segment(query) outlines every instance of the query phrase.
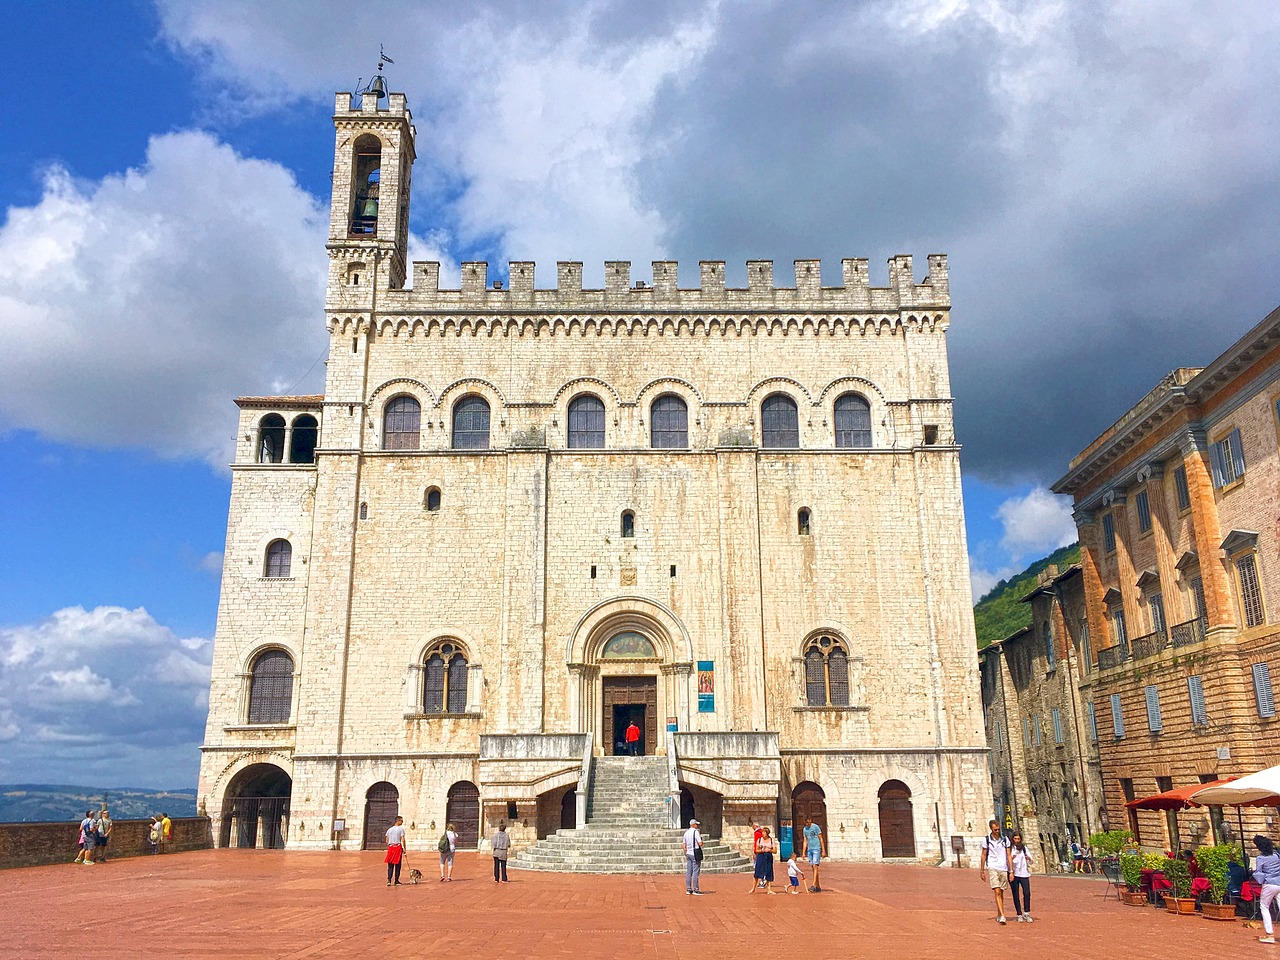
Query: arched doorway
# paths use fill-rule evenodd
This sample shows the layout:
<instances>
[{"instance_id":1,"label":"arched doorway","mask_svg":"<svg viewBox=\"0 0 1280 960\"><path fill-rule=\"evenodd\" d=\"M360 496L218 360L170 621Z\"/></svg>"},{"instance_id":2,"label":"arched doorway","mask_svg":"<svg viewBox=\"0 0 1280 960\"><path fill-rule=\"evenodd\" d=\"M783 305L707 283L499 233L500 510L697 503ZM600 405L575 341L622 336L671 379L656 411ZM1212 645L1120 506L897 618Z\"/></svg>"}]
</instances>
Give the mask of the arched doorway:
<instances>
[{"instance_id":1,"label":"arched doorway","mask_svg":"<svg viewBox=\"0 0 1280 960\"><path fill-rule=\"evenodd\" d=\"M879 821L883 858L916 858L911 792L905 784L896 780L884 782L879 791Z\"/></svg>"},{"instance_id":2,"label":"arched doorway","mask_svg":"<svg viewBox=\"0 0 1280 960\"><path fill-rule=\"evenodd\" d=\"M393 824L398 812L398 789L391 783L384 781L375 784L367 790L364 821L363 849L382 849L386 843L386 832Z\"/></svg>"},{"instance_id":3,"label":"arched doorway","mask_svg":"<svg viewBox=\"0 0 1280 960\"><path fill-rule=\"evenodd\" d=\"M479 791L475 784L468 781L460 781L451 786L447 794L446 822L454 824L457 835L456 847L464 849L476 849L479 844L479 826L480 812Z\"/></svg>"},{"instance_id":4,"label":"arched doorway","mask_svg":"<svg viewBox=\"0 0 1280 960\"><path fill-rule=\"evenodd\" d=\"M288 774L278 766L268 763L257 763L247 767L232 778L224 796L220 829L220 847L283 849L285 845L292 782Z\"/></svg>"},{"instance_id":5,"label":"arched doorway","mask_svg":"<svg viewBox=\"0 0 1280 960\"><path fill-rule=\"evenodd\" d=\"M577 821L576 788L570 788L564 794L561 799L560 822L560 829L569 830L576 829Z\"/></svg>"},{"instance_id":6,"label":"arched doorway","mask_svg":"<svg viewBox=\"0 0 1280 960\"><path fill-rule=\"evenodd\" d=\"M692 791L686 786L681 785L680 794L680 823L681 827L686 829L690 826L690 821L697 815L696 811L695 800Z\"/></svg>"},{"instance_id":7,"label":"arched doorway","mask_svg":"<svg viewBox=\"0 0 1280 960\"><path fill-rule=\"evenodd\" d=\"M825 793L821 787L812 781L804 781L796 786L792 792L793 848L799 856L804 850L804 845L802 832L807 818L811 818L821 829L829 853L830 847L830 837L827 825L827 814L825 802Z\"/></svg>"}]
</instances>

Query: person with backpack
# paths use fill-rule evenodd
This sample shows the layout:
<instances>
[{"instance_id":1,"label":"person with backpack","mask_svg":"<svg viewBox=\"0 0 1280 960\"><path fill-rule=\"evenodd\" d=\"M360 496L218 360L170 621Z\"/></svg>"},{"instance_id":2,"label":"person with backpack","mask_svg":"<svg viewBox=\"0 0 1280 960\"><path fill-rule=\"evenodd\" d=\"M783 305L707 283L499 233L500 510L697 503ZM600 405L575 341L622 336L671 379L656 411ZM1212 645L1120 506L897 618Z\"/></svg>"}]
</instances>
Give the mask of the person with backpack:
<instances>
[{"instance_id":1,"label":"person with backpack","mask_svg":"<svg viewBox=\"0 0 1280 960\"><path fill-rule=\"evenodd\" d=\"M1003 900L1004 891L1008 888L1011 875L1010 843L1001 833L998 820L993 819L989 821L990 833L983 838L980 859L980 876L983 882L988 882L993 892L997 911L996 921L1002 925L1007 924Z\"/></svg>"},{"instance_id":2,"label":"person with backpack","mask_svg":"<svg viewBox=\"0 0 1280 960\"><path fill-rule=\"evenodd\" d=\"M447 823L445 832L441 836L437 846L440 856L440 882L450 882L456 848L457 834L453 823Z\"/></svg>"},{"instance_id":3,"label":"person with backpack","mask_svg":"<svg viewBox=\"0 0 1280 960\"><path fill-rule=\"evenodd\" d=\"M91 811L86 811L85 815L80 824L78 846L79 850L75 859L74 863L92 864L92 848L88 846L89 838L88 832L92 825L93 819Z\"/></svg>"}]
</instances>

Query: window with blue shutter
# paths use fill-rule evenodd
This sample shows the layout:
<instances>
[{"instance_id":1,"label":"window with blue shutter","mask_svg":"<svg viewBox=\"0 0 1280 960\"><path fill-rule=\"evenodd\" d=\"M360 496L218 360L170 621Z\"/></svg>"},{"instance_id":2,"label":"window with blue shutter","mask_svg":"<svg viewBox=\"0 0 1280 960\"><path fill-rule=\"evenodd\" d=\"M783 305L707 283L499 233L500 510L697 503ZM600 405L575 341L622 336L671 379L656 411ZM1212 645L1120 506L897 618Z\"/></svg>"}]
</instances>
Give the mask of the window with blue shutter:
<instances>
[{"instance_id":1,"label":"window with blue shutter","mask_svg":"<svg viewBox=\"0 0 1280 960\"><path fill-rule=\"evenodd\" d=\"M1197 675L1187 677L1187 684L1191 708L1193 726L1206 726L1208 721L1201 677Z\"/></svg>"},{"instance_id":2,"label":"window with blue shutter","mask_svg":"<svg viewBox=\"0 0 1280 960\"><path fill-rule=\"evenodd\" d=\"M1031 744L1030 728L1028 719L1024 717L1022 720L1022 727L1024 743L1024 747L1030 748Z\"/></svg>"},{"instance_id":3,"label":"window with blue shutter","mask_svg":"<svg viewBox=\"0 0 1280 960\"><path fill-rule=\"evenodd\" d=\"M1185 466L1179 466L1173 471L1176 502L1179 511L1184 511L1190 508L1191 503L1187 475Z\"/></svg>"},{"instance_id":4,"label":"window with blue shutter","mask_svg":"<svg viewBox=\"0 0 1280 960\"><path fill-rule=\"evenodd\" d=\"M1104 548L1106 553L1111 553L1116 551L1116 540L1113 515L1109 513L1102 517Z\"/></svg>"},{"instance_id":5,"label":"window with blue shutter","mask_svg":"<svg viewBox=\"0 0 1280 960\"><path fill-rule=\"evenodd\" d=\"M1033 717L1034 723L1034 741L1037 746L1041 745L1042 741L1042 732L1040 714L1036 713Z\"/></svg>"},{"instance_id":6,"label":"window with blue shutter","mask_svg":"<svg viewBox=\"0 0 1280 960\"><path fill-rule=\"evenodd\" d=\"M1111 694L1110 699L1114 735L1116 739L1122 739L1125 735L1124 725L1121 704L1121 699L1119 694Z\"/></svg>"},{"instance_id":7,"label":"window with blue shutter","mask_svg":"<svg viewBox=\"0 0 1280 960\"><path fill-rule=\"evenodd\" d=\"M1141 532L1149 532L1152 528L1152 522L1149 501L1148 491L1144 490L1138 493L1135 499L1139 528Z\"/></svg>"},{"instance_id":8,"label":"window with blue shutter","mask_svg":"<svg viewBox=\"0 0 1280 960\"><path fill-rule=\"evenodd\" d=\"M1086 703L1087 717L1089 727L1090 741L1097 742L1098 736L1096 709L1094 703L1091 701Z\"/></svg>"},{"instance_id":9,"label":"window with blue shutter","mask_svg":"<svg viewBox=\"0 0 1280 960\"><path fill-rule=\"evenodd\" d=\"M1252 671L1256 703L1259 716L1265 718L1272 717L1276 714L1273 697L1273 690L1269 670L1269 665L1265 663L1257 663L1252 665Z\"/></svg>"},{"instance_id":10,"label":"window with blue shutter","mask_svg":"<svg viewBox=\"0 0 1280 960\"><path fill-rule=\"evenodd\" d=\"M1211 469L1215 488L1221 488L1234 482L1245 474L1245 467L1240 432L1238 427L1221 440L1211 445L1210 450Z\"/></svg>"},{"instance_id":11,"label":"window with blue shutter","mask_svg":"<svg viewBox=\"0 0 1280 960\"><path fill-rule=\"evenodd\" d=\"M1052 719L1054 731L1055 743L1062 744L1064 739L1060 708L1053 708L1052 713Z\"/></svg>"},{"instance_id":12,"label":"window with blue shutter","mask_svg":"<svg viewBox=\"0 0 1280 960\"><path fill-rule=\"evenodd\" d=\"M1160 732L1162 728L1162 720L1157 685L1147 685L1144 690L1145 696L1149 730L1153 732Z\"/></svg>"}]
</instances>

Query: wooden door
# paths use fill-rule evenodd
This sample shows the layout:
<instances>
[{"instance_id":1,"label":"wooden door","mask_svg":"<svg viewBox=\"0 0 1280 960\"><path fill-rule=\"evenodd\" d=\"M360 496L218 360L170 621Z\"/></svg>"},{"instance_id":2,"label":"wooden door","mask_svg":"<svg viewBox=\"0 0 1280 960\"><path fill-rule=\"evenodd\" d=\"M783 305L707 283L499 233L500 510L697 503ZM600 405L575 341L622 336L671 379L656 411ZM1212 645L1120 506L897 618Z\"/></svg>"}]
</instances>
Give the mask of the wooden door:
<instances>
[{"instance_id":1,"label":"wooden door","mask_svg":"<svg viewBox=\"0 0 1280 960\"><path fill-rule=\"evenodd\" d=\"M879 790L879 818L883 858L914 858L916 854L911 794L906 785L898 781L888 781Z\"/></svg>"},{"instance_id":2,"label":"wooden door","mask_svg":"<svg viewBox=\"0 0 1280 960\"><path fill-rule=\"evenodd\" d=\"M479 844L480 805L478 787L469 781L460 781L452 786L448 793L446 813L446 822L453 824L457 833L456 848L461 849L476 849Z\"/></svg>"},{"instance_id":3,"label":"wooden door","mask_svg":"<svg viewBox=\"0 0 1280 960\"><path fill-rule=\"evenodd\" d=\"M798 857L804 848L803 830L807 816L822 829L824 840L829 851L830 839L827 828L827 817L825 803L825 793L817 784L808 781L800 783L792 792L792 843Z\"/></svg>"},{"instance_id":4,"label":"wooden door","mask_svg":"<svg viewBox=\"0 0 1280 960\"><path fill-rule=\"evenodd\" d=\"M644 752L649 755L655 752L657 741L657 679L653 677L605 677L602 681L602 723L601 728L602 742L606 755L618 752L616 746L624 731L615 726L615 706L636 705L644 707L644 717L642 728L644 735Z\"/></svg>"},{"instance_id":5,"label":"wooden door","mask_svg":"<svg viewBox=\"0 0 1280 960\"><path fill-rule=\"evenodd\" d=\"M398 812L398 790L392 783L381 782L372 786L367 793L364 821L363 849L383 849L386 844L385 833L393 824Z\"/></svg>"}]
</instances>

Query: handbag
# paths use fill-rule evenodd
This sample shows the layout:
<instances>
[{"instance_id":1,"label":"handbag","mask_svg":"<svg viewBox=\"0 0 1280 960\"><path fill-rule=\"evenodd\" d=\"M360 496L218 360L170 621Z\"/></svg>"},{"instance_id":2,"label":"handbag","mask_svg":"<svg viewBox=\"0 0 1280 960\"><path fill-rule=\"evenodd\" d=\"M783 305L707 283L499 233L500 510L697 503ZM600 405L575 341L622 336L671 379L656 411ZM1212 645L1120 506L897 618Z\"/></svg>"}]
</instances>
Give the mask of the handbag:
<instances>
[{"instance_id":1,"label":"handbag","mask_svg":"<svg viewBox=\"0 0 1280 960\"><path fill-rule=\"evenodd\" d=\"M702 847L698 846L699 847L695 847L694 854L694 858L696 862L700 863L703 861L704 855Z\"/></svg>"}]
</instances>

